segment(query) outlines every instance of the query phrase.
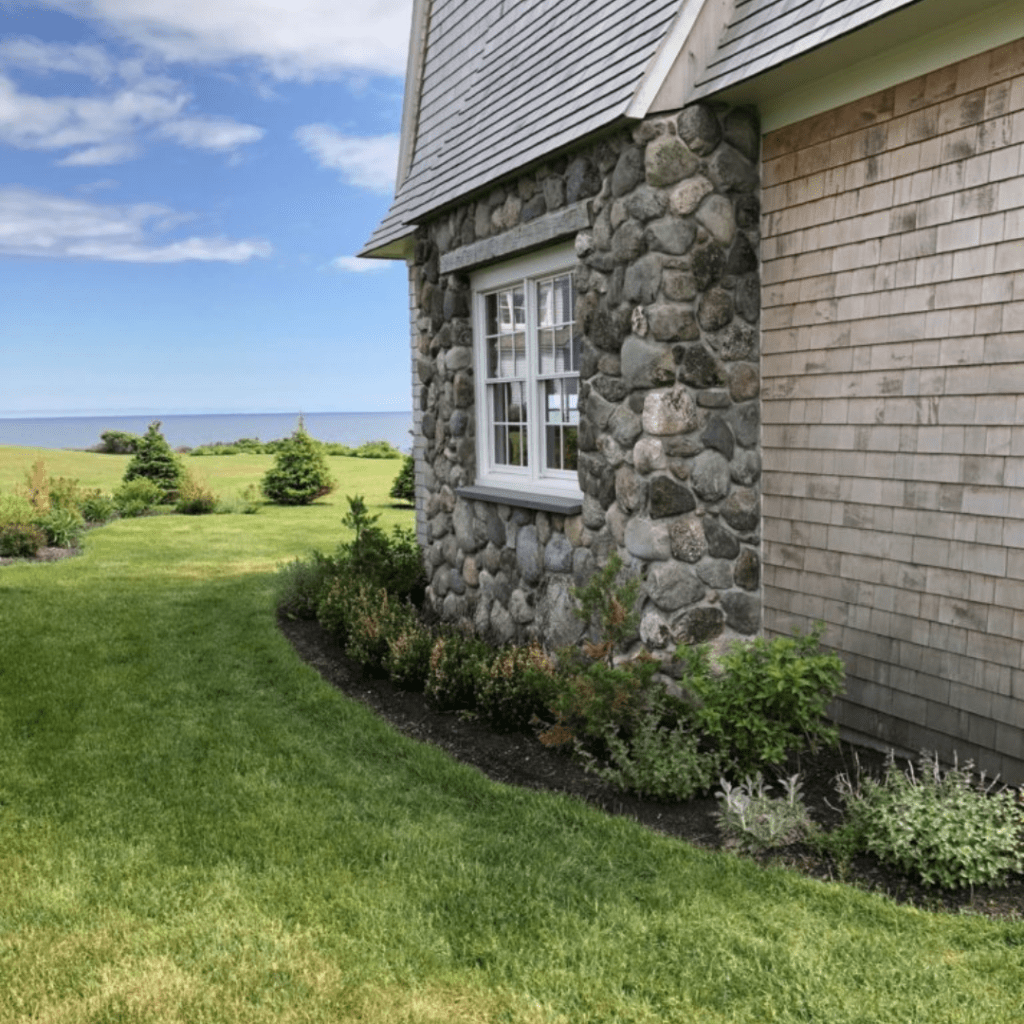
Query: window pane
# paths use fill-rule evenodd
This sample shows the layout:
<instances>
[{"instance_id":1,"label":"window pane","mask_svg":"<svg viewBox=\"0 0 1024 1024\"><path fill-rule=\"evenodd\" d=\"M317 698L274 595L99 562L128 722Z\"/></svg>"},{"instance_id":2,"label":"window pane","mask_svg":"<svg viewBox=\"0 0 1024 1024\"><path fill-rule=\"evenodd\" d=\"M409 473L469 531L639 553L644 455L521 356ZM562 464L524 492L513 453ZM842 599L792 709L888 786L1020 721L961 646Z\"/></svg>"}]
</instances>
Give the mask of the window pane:
<instances>
[{"instance_id":1,"label":"window pane","mask_svg":"<svg viewBox=\"0 0 1024 1024\"><path fill-rule=\"evenodd\" d=\"M544 381L546 464L548 469L571 470L577 468L577 438L579 417L578 404L578 381L575 377Z\"/></svg>"},{"instance_id":2,"label":"window pane","mask_svg":"<svg viewBox=\"0 0 1024 1024\"><path fill-rule=\"evenodd\" d=\"M494 460L497 465L526 466L528 462L527 443L527 428L526 385L524 381L513 381L492 386L494 417Z\"/></svg>"}]
</instances>

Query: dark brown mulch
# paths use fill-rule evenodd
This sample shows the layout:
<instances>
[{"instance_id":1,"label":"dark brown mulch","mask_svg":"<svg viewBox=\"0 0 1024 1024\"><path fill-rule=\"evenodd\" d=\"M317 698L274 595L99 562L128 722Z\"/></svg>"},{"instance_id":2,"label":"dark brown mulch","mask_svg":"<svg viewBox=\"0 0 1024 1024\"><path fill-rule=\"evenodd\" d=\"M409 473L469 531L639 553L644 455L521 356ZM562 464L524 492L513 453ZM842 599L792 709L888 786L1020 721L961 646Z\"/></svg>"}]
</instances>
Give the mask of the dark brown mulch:
<instances>
[{"instance_id":1,"label":"dark brown mulch","mask_svg":"<svg viewBox=\"0 0 1024 1024\"><path fill-rule=\"evenodd\" d=\"M81 548L42 547L34 557L29 559L23 558L0 557L0 565L12 564L18 562L53 562L62 560L66 558L75 556L81 553Z\"/></svg>"},{"instance_id":2,"label":"dark brown mulch","mask_svg":"<svg viewBox=\"0 0 1024 1024\"><path fill-rule=\"evenodd\" d=\"M514 786L571 794L609 813L630 817L646 827L699 846L716 850L721 846L714 819L715 801L711 798L663 804L621 792L589 775L567 755L543 746L534 736L525 734L497 734L478 722L433 711L421 695L400 690L386 680L370 678L345 657L338 645L317 623L280 618L280 627L301 658L335 687L368 706L406 736L440 747L459 761L470 764L494 780ZM840 881L926 909L974 913L1001 919L1024 920L1024 876L1004 888L982 887L954 892L923 887L867 856L855 857L841 874L835 863L806 846L793 846L763 860L782 863L817 879ZM803 755L787 767L787 774L800 770L805 800L815 821L827 827L839 821L833 780L839 772L854 770L856 755L862 771L881 775L884 754L843 744L841 749Z\"/></svg>"}]
</instances>

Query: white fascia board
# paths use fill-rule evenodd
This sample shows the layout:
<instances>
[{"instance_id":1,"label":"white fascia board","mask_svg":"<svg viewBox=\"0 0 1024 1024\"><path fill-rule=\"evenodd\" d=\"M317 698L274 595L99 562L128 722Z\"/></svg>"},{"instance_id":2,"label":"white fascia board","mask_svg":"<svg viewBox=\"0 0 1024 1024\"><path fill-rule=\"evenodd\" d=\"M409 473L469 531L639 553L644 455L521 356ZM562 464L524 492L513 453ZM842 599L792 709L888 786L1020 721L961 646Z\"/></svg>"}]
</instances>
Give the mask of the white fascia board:
<instances>
[{"instance_id":1,"label":"white fascia board","mask_svg":"<svg viewBox=\"0 0 1024 1024\"><path fill-rule=\"evenodd\" d=\"M734 0L684 0L681 8L650 63L625 112L626 117L640 119L659 111L682 108L688 100L694 85L714 53L734 7Z\"/></svg>"},{"instance_id":2,"label":"white fascia board","mask_svg":"<svg viewBox=\"0 0 1024 1024\"><path fill-rule=\"evenodd\" d=\"M397 192L408 176L415 153L419 119L420 101L430 19L431 0L414 0L411 23L410 40L405 81L400 139L395 191Z\"/></svg>"}]
</instances>

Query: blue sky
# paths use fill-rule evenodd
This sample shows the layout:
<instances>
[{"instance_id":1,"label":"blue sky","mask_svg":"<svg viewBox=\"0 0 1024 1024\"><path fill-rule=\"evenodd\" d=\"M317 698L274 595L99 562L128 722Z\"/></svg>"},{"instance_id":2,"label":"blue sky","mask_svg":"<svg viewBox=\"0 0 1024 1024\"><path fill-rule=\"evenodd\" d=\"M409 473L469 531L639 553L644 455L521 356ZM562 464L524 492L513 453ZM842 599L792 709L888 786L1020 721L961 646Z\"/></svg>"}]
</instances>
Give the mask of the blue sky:
<instances>
[{"instance_id":1,"label":"blue sky","mask_svg":"<svg viewBox=\"0 0 1024 1024\"><path fill-rule=\"evenodd\" d=\"M406 276L403 264L353 259L389 205L394 178L412 0L0 0L0 416L216 412L397 411L410 409Z\"/></svg>"}]
</instances>

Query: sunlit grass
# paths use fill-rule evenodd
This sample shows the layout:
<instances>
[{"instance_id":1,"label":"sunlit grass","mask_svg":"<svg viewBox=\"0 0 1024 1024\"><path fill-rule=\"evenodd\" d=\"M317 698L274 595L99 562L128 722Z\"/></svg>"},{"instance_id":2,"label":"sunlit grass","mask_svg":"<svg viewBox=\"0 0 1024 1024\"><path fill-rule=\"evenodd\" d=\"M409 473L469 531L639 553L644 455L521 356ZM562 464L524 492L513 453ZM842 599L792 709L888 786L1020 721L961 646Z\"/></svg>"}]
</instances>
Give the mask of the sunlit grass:
<instances>
[{"instance_id":1,"label":"sunlit grass","mask_svg":"<svg viewBox=\"0 0 1024 1024\"><path fill-rule=\"evenodd\" d=\"M275 627L272 597L275 565L341 539L345 493L361 492L380 510L398 463L334 460L349 476L329 502L296 509L265 508L256 516L157 517L117 522L88 534L83 555L60 563L0 566L0 1022L445 1022L919 1022L1007 1022L1024 1019L1024 925L928 915L849 890L693 849L567 799L498 786L432 748L404 739L301 663ZM231 463L241 486L267 456L196 458L219 481L218 464Z\"/></svg>"}]
</instances>

